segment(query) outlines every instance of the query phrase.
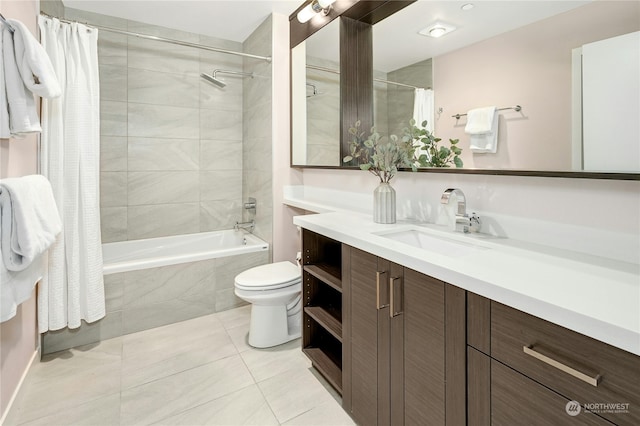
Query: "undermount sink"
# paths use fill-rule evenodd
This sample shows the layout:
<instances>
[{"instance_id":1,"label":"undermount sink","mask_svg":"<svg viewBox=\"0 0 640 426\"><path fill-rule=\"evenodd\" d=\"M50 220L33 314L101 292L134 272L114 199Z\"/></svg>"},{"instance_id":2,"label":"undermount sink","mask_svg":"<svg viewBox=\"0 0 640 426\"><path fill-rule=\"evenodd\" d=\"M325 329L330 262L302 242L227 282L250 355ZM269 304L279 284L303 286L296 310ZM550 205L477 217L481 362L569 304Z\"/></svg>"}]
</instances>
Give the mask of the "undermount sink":
<instances>
[{"instance_id":1,"label":"undermount sink","mask_svg":"<svg viewBox=\"0 0 640 426\"><path fill-rule=\"evenodd\" d=\"M464 242L434 235L424 230L415 228L403 229L379 232L375 233L376 235L406 244L418 248L435 253L452 257L458 257L489 249L486 247L475 244L472 242Z\"/></svg>"}]
</instances>

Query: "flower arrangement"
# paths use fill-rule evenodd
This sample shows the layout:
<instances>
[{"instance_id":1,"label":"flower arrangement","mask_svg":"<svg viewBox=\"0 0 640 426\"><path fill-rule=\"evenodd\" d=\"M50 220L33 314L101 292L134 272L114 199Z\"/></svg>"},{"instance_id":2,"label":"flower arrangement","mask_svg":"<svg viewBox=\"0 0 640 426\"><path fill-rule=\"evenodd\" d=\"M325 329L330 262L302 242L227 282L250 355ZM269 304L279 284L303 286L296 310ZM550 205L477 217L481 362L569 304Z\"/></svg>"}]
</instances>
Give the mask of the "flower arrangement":
<instances>
[{"instance_id":1,"label":"flower arrangement","mask_svg":"<svg viewBox=\"0 0 640 426\"><path fill-rule=\"evenodd\" d=\"M456 144L460 141L456 139L449 139L451 147L437 146L441 139L436 137L426 129L427 121L423 122L421 128L416 126L416 121L412 119L409 123L409 127L403 129L403 134L401 138L392 134L386 139L378 133L375 128L371 128L371 133L365 137L365 132L360 130L361 122L357 121L349 130L349 134L353 137L349 144L350 154L342 158L345 163L354 162L363 170L368 171L379 178L381 183L389 183L400 168L408 168L416 172L418 167L450 167L452 163L457 167L462 167L463 163L459 156L462 151Z\"/></svg>"}]
</instances>

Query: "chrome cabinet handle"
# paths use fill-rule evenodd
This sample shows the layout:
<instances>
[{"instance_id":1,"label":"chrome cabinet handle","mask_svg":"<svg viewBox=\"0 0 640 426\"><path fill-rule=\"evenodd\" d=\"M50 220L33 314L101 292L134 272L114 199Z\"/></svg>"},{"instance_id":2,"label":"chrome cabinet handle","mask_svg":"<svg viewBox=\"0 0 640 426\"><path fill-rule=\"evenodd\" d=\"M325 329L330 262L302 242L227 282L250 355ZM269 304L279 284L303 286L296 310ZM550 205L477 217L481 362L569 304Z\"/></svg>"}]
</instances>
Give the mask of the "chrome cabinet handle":
<instances>
[{"instance_id":1,"label":"chrome cabinet handle","mask_svg":"<svg viewBox=\"0 0 640 426\"><path fill-rule=\"evenodd\" d=\"M533 346L523 346L524 353L533 357L564 372L589 384L596 387L597 387L602 375L597 374L593 377L566 365L542 353L537 350L533 349Z\"/></svg>"},{"instance_id":2,"label":"chrome cabinet handle","mask_svg":"<svg viewBox=\"0 0 640 426\"><path fill-rule=\"evenodd\" d=\"M386 303L382 302L381 291L381 283L386 283L386 279L387 271L380 272L382 271L376 271L376 306L377 310L385 308L389 306L389 294L387 289L385 288L386 297L384 299Z\"/></svg>"},{"instance_id":3,"label":"chrome cabinet handle","mask_svg":"<svg viewBox=\"0 0 640 426\"><path fill-rule=\"evenodd\" d=\"M390 304L391 308L389 313L391 318L395 317L399 315L403 314L403 283L401 277L394 277L390 279ZM397 304L401 307L398 309ZM397 291L399 294L395 295Z\"/></svg>"}]
</instances>

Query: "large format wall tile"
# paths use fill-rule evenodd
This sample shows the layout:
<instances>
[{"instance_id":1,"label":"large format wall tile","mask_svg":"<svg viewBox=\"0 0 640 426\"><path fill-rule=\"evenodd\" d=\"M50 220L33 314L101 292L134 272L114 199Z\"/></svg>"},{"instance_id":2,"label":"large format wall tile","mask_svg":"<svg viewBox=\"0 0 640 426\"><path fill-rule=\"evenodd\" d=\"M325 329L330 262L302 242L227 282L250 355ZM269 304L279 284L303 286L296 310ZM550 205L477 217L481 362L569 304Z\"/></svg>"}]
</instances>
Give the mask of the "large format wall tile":
<instances>
[{"instance_id":1,"label":"large format wall tile","mask_svg":"<svg viewBox=\"0 0 640 426\"><path fill-rule=\"evenodd\" d=\"M128 136L150 137L199 139L199 110L195 108L189 108L142 104L128 103Z\"/></svg>"},{"instance_id":2,"label":"large format wall tile","mask_svg":"<svg viewBox=\"0 0 640 426\"><path fill-rule=\"evenodd\" d=\"M127 237L128 207L106 207L100 209L101 229L101 235L102 243L121 241L126 241Z\"/></svg>"},{"instance_id":3,"label":"large format wall tile","mask_svg":"<svg viewBox=\"0 0 640 426\"><path fill-rule=\"evenodd\" d=\"M243 139L242 121L243 117L242 111L232 111L205 109L200 109L200 135L201 139L211 139L239 141Z\"/></svg>"},{"instance_id":4,"label":"large format wall tile","mask_svg":"<svg viewBox=\"0 0 640 426\"><path fill-rule=\"evenodd\" d=\"M204 304L198 304L189 302L179 299L169 300L149 305L134 307L130 309L126 308L122 311L123 319L122 325L123 329L123 334L127 334L162 326L214 313L215 307Z\"/></svg>"},{"instance_id":5,"label":"large format wall tile","mask_svg":"<svg viewBox=\"0 0 640 426\"><path fill-rule=\"evenodd\" d=\"M127 138L123 136L100 136L100 172L127 171Z\"/></svg>"},{"instance_id":6,"label":"large format wall tile","mask_svg":"<svg viewBox=\"0 0 640 426\"><path fill-rule=\"evenodd\" d=\"M226 200L236 200L242 198L242 170L227 170L223 171L200 171L200 201Z\"/></svg>"},{"instance_id":7,"label":"large format wall tile","mask_svg":"<svg viewBox=\"0 0 640 426\"><path fill-rule=\"evenodd\" d=\"M47 354L82 345L98 342L122 335L123 331L122 324L122 311L109 312L103 319L90 324L83 321L81 327L71 330L66 328L56 331L50 331L44 334L43 341L43 354Z\"/></svg>"},{"instance_id":8,"label":"large format wall tile","mask_svg":"<svg viewBox=\"0 0 640 426\"><path fill-rule=\"evenodd\" d=\"M200 232L232 229L235 223L242 221L242 213L241 215L242 202L239 196L237 200L200 201Z\"/></svg>"},{"instance_id":9,"label":"large format wall tile","mask_svg":"<svg viewBox=\"0 0 640 426\"><path fill-rule=\"evenodd\" d=\"M129 37L128 44L128 64L129 68L143 69L147 70L185 75L195 77L199 76L199 58L197 50L189 47L164 43L151 40L139 39L133 37Z\"/></svg>"},{"instance_id":10,"label":"large format wall tile","mask_svg":"<svg viewBox=\"0 0 640 426\"><path fill-rule=\"evenodd\" d=\"M199 175L197 171L152 171L148 172L128 172L128 206L155 204L170 204L195 202L199 201L199 194L198 190L199 182Z\"/></svg>"},{"instance_id":11,"label":"large format wall tile","mask_svg":"<svg viewBox=\"0 0 640 426\"><path fill-rule=\"evenodd\" d=\"M200 170L242 170L243 165L242 142L238 141L208 140L200 140Z\"/></svg>"},{"instance_id":12,"label":"large format wall tile","mask_svg":"<svg viewBox=\"0 0 640 426\"><path fill-rule=\"evenodd\" d=\"M127 136L127 102L108 101L106 100L100 102L100 134L107 136Z\"/></svg>"},{"instance_id":13,"label":"large format wall tile","mask_svg":"<svg viewBox=\"0 0 640 426\"><path fill-rule=\"evenodd\" d=\"M101 64L99 67L100 91L100 99L127 102L127 70L126 66Z\"/></svg>"},{"instance_id":14,"label":"large format wall tile","mask_svg":"<svg viewBox=\"0 0 640 426\"><path fill-rule=\"evenodd\" d=\"M199 141L194 139L139 138L134 137L130 137L128 141L128 171L159 171L198 170L200 161L199 156Z\"/></svg>"},{"instance_id":15,"label":"large format wall tile","mask_svg":"<svg viewBox=\"0 0 640 426\"><path fill-rule=\"evenodd\" d=\"M132 206L128 207L128 239L131 240L164 236L194 233L199 231L199 203L183 203L181 204L162 204L139 206Z\"/></svg>"},{"instance_id":16,"label":"large format wall tile","mask_svg":"<svg viewBox=\"0 0 640 426\"><path fill-rule=\"evenodd\" d=\"M130 68L128 75L128 102L199 108L200 77L196 76L153 71L141 69Z\"/></svg>"},{"instance_id":17,"label":"large format wall tile","mask_svg":"<svg viewBox=\"0 0 640 426\"><path fill-rule=\"evenodd\" d=\"M109 207L118 207L127 206L127 172L100 172L100 205L102 208Z\"/></svg>"}]
</instances>

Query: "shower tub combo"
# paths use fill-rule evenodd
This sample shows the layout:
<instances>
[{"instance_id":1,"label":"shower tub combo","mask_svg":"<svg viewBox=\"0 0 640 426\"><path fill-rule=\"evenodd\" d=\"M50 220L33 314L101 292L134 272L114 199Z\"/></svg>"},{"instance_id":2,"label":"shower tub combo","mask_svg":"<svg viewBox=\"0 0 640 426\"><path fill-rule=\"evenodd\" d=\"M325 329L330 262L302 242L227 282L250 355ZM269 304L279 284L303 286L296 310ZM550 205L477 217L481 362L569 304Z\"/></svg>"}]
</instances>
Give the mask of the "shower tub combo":
<instances>
[{"instance_id":1,"label":"shower tub combo","mask_svg":"<svg viewBox=\"0 0 640 426\"><path fill-rule=\"evenodd\" d=\"M49 332L44 335L43 352L48 353L173 323L233 308L246 303L234 295L234 277L248 268L269 263L269 244L254 235L241 230L225 230L103 244L104 276L107 312L105 318L95 323L82 325L79 329Z\"/></svg>"}]
</instances>

